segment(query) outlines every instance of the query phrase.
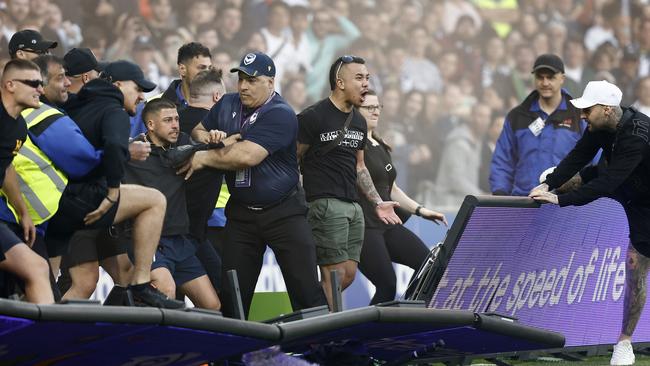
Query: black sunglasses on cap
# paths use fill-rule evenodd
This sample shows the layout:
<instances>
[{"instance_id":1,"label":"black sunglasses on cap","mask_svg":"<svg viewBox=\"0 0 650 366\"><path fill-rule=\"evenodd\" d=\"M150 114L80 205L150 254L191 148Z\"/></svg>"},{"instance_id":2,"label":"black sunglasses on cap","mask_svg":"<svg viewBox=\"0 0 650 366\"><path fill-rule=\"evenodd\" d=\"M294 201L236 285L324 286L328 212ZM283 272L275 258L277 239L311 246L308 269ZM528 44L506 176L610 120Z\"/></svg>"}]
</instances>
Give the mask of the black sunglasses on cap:
<instances>
[{"instance_id":1,"label":"black sunglasses on cap","mask_svg":"<svg viewBox=\"0 0 650 366\"><path fill-rule=\"evenodd\" d=\"M363 64L366 62L363 58L355 56L349 55L344 55L340 57L339 58L339 64L336 71L335 76L336 79L339 79L339 73L341 68L343 64L347 64L355 62L358 63Z\"/></svg>"},{"instance_id":2,"label":"black sunglasses on cap","mask_svg":"<svg viewBox=\"0 0 650 366\"><path fill-rule=\"evenodd\" d=\"M34 79L35 80L25 79L12 79L11 81L17 82L16 81L28 86L36 89L36 88L44 86L44 84L42 80Z\"/></svg>"}]
</instances>

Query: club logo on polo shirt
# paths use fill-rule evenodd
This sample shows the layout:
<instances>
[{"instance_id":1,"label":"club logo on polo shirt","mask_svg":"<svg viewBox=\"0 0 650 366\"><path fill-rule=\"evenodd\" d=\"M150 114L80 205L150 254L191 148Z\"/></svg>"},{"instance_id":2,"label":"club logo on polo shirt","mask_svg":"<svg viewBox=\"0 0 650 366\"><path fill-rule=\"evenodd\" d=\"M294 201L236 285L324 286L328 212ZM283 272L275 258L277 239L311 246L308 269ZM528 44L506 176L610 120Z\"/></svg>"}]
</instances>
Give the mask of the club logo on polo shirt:
<instances>
[{"instance_id":1,"label":"club logo on polo shirt","mask_svg":"<svg viewBox=\"0 0 650 366\"><path fill-rule=\"evenodd\" d=\"M252 53L250 53L246 55L244 59L244 64L246 65L250 65L256 59L256 55Z\"/></svg>"},{"instance_id":2,"label":"club logo on polo shirt","mask_svg":"<svg viewBox=\"0 0 650 366\"><path fill-rule=\"evenodd\" d=\"M232 113L232 118L234 119L237 113L235 112Z\"/></svg>"},{"instance_id":3,"label":"club logo on polo shirt","mask_svg":"<svg viewBox=\"0 0 650 366\"><path fill-rule=\"evenodd\" d=\"M248 123L252 124L256 121L258 114L258 112L256 112L252 114L250 118L250 122Z\"/></svg>"}]
</instances>

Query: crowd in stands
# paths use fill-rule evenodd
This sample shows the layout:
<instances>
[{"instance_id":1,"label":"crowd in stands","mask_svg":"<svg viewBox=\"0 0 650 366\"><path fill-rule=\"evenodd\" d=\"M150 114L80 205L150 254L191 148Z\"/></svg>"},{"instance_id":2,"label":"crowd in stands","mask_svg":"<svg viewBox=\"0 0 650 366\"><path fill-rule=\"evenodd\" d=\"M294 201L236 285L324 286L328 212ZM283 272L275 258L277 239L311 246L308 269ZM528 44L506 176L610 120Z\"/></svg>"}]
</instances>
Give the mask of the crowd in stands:
<instances>
[{"instance_id":1,"label":"crowd in stands","mask_svg":"<svg viewBox=\"0 0 650 366\"><path fill-rule=\"evenodd\" d=\"M16 30L30 28L39 30L45 38L58 41L59 46L52 52L61 56L74 47L90 47L99 60L129 59L137 63L158 86L149 96L164 91L176 72L176 53L181 44L196 40L210 48L215 66L223 70L228 91L235 91L236 75L227 72L247 51L263 51L273 58L277 66L276 88L297 112L328 94L327 71L333 60L340 54L353 54L364 58L371 74L371 86L383 100L382 124L378 132L393 148L393 160L399 172L400 187L429 206L455 208L465 194L490 193L487 174L492 150L507 111L522 101L532 89L531 67L537 55L554 52L565 61L567 79L564 86L571 96L577 96L589 80L608 80L620 86L624 93L622 105L634 105L647 114L650 109L650 4L647 0L612 1L608 0L365 0L357 1L287 0L283 1L231 0L6 0L0 3L0 43L3 63L8 60L7 41Z\"/></svg>"}]
</instances>

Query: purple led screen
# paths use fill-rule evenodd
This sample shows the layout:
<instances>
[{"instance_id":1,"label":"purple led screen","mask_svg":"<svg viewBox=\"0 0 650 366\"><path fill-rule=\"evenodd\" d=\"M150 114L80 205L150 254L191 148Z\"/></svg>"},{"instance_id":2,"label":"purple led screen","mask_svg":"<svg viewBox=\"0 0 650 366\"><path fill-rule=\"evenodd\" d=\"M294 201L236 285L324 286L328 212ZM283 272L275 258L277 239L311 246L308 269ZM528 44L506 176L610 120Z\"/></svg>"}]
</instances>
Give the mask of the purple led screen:
<instances>
[{"instance_id":1,"label":"purple led screen","mask_svg":"<svg viewBox=\"0 0 650 366\"><path fill-rule=\"evenodd\" d=\"M623 209L616 201L601 199L586 206L560 208L553 205L543 205L539 208L476 207L472 214L433 296L428 306L439 309L473 310L478 312L491 311L518 318L520 323L562 333L566 338L566 346L577 346L615 343L620 330L624 297L625 259L628 242L628 225ZM650 342L650 308L640 320L634 336L636 342Z\"/></svg>"}]
</instances>

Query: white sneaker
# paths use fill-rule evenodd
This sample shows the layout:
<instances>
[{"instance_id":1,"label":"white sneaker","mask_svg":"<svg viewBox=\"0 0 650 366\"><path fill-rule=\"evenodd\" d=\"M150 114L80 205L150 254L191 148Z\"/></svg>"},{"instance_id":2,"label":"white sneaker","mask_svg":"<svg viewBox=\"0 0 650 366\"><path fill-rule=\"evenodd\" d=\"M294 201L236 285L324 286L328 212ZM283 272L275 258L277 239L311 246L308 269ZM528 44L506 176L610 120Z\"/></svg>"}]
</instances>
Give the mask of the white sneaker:
<instances>
[{"instance_id":1,"label":"white sneaker","mask_svg":"<svg viewBox=\"0 0 650 366\"><path fill-rule=\"evenodd\" d=\"M618 342L614 347L610 365L615 366L633 365L635 362L635 357L632 346L630 340L624 340Z\"/></svg>"}]
</instances>

